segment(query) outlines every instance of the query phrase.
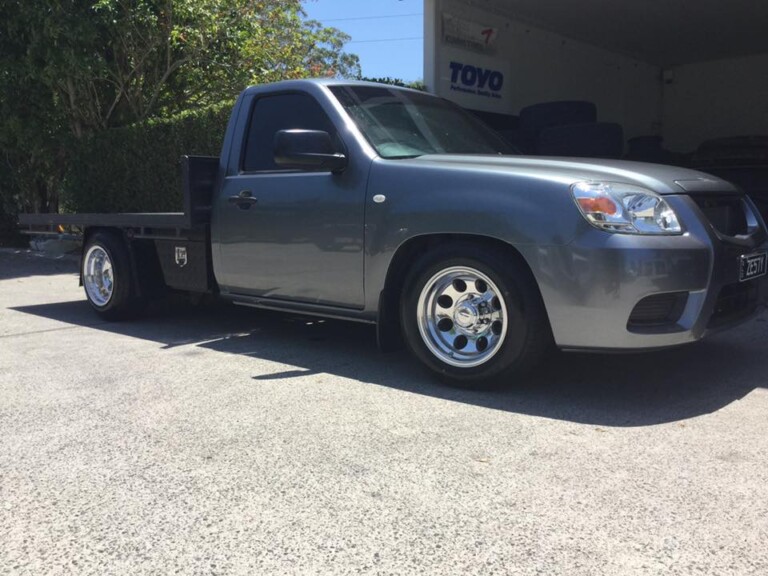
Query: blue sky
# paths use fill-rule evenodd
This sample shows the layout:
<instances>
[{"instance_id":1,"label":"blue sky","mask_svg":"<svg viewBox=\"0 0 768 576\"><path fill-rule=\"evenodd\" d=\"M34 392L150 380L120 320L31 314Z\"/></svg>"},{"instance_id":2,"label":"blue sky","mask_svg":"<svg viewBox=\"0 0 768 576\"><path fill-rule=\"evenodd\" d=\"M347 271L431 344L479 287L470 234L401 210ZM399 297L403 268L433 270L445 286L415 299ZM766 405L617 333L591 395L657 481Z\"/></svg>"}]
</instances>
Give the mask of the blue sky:
<instances>
[{"instance_id":1,"label":"blue sky","mask_svg":"<svg viewBox=\"0 0 768 576\"><path fill-rule=\"evenodd\" d=\"M308 17L344 31L352 37L352 41L346 46L346 51L359 55L363 75L367 77L391 77L410 81L423 79L423 0L304 0L304 7Z\"/></svg>"}]
</instances>

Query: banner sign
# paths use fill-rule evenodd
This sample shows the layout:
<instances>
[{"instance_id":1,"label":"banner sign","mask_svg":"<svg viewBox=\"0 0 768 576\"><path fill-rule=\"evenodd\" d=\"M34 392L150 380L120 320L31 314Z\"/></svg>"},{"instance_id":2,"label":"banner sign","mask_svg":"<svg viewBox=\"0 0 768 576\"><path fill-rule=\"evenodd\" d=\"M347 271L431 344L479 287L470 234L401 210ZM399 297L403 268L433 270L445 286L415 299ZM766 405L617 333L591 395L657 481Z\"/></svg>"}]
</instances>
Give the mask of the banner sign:
<instances>
[{"instance_id":1,"label":"banner sign","mask_svg":"<svg viewBox=\"0 0 768 576\"><path fill-rule=\"evenodd\" d=\"M493 27L472 22L445 12L442 15L442 35L444 43L465 49L469 49L480 52L491 53L495 52L498 29Z\"/></svg>"},{"instance_id":2,"label":"banner sign","mask_svg":"<svg viewBox=\"0 0 768 576\"><path fill-rule=\"evenodd\" d=\"M451 90L454 90L490 98L501 98L501 92L504 82L504 75L501 71L488 69L451 60L449 64L451 72Z\"/></svg>"},{"instance_id":3,"label":"banner sign","mask_svg":"<svg viewBox=\"0 0 768 576\"><path fill-rule=\"evenodd\" d=\"M505 60L481 55L451 47L444 47L440 55L440 63L437 90L438 95L445 97L462 106L472 109L504 113L510 113L510 89L513 83L509 75L509 62Z\"/></svg>"}]
</instances>

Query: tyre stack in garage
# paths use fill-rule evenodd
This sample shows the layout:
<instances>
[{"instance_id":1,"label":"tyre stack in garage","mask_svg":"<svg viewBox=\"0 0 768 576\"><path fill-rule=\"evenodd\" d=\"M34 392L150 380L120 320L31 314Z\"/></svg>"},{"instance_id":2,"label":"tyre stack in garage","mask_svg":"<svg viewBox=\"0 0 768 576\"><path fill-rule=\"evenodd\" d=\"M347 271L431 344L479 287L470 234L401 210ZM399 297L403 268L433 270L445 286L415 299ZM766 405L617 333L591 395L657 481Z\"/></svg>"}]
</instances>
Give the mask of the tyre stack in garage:
<instances>
[{"instance_id":1,"label":"tyre stack in garage","mask_svg":"<svg viewBox=\"0 0 768 576\"><path fill-rule=\"evenodd\" d=\"M536 104L522 109L520 113L520 124L521 130L532 144L535 154L545 156L558 156L608 158L621 158L624 148L622 127L618 124L598 121L595 103L584 101L561 101Z\"/></svg>"},{"instance_id":2,"label":"tyre stack in garage","mask_svg":"<svg viewBox=\"0 0 768 576\"><path fill-rule=\"evenodd\" d=\"M496 131L522 154L531 155L608 158L621 158L624 149L623 131L620 125L615 123L598 122L596 104L586 101L557 101L536 104L523 108L518 116L510 116L477 111L471 111Z\"/></svg>"}]
</instances>

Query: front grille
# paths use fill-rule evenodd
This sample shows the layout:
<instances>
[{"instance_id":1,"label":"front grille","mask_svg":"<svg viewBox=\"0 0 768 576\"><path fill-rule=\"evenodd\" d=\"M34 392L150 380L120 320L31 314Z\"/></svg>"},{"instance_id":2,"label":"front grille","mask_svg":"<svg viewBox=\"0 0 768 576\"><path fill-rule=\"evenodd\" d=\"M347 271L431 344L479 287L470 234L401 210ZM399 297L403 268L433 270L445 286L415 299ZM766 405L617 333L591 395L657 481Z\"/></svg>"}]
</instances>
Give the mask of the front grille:
<instances>
[{"instance_id":1,"label":"front grille","mask_svg":"<svg viewBox=\"0 0 768 576\"><path fill-rule=\"evenodd\" d=\"M741 197L737 196L719 196L715 197L701 196L693 196L693 198L709 222L717 231L726 236L735 236L748 234L749 230L745 204Z\"/></svg>"},{"instance_id":2,"label":"front grille","mask_svg":"<svg viewBox=\"0 0 768 576\"><path fill-rule=\"evenodd\" d=\"M646 328L673 325L678 322L685 308L688 298L688 292L674 292L654 295L642 299L633 309L628 322L628 329Z\"/></svg>"},{"instance_id":3,"label":"front grille","mask_svg":"<svg viewBox=\"0 0 768 576\"><path fill-rule=\"evenodd\" d=\"M714 311L708 324L708 328L716 328L738 320L750 315L756 310L759 297L757 282L745 282L726 285L721 290L716 301Z\"/></svg>"}]
</instances>

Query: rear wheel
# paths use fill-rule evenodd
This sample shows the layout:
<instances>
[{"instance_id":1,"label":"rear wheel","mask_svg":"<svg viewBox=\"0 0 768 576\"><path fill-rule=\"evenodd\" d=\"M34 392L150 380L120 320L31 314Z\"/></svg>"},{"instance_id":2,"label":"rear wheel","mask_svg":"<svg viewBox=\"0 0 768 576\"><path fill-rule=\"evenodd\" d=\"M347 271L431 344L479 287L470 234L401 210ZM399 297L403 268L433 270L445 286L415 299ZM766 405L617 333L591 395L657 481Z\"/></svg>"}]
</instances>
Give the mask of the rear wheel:
<instances>
[{"instance_id":1,"label":"rear wheel","mask_svg":"<svg viewBox=\"0 0 768 576\"><path fill-rule=\"evenodd\" d=\"M98 315L108 320L120 320L134 316L142 309L143 301L135 292L129 253L124 241L118 234L103 231L99 231L90 236L84 250L81 273L86 296L89 303Z\"/></svg>"},{"instance_id":2,"label":"rear wheel","mask_svg":"<svg viewBox=\"0 0 768 576\"><path fill-rule=\"evenodd\" d=\"M401 321L406 341L417 358L433 371L453 383L469 385L501 383L504 378L529 368L539 361L551 343L551 332L539 293L529 272L517 258L510 258L499 250L473 245L456 244L447 246L422 258L407 279L401 305Z\"/></svg>"}]
</instances>

